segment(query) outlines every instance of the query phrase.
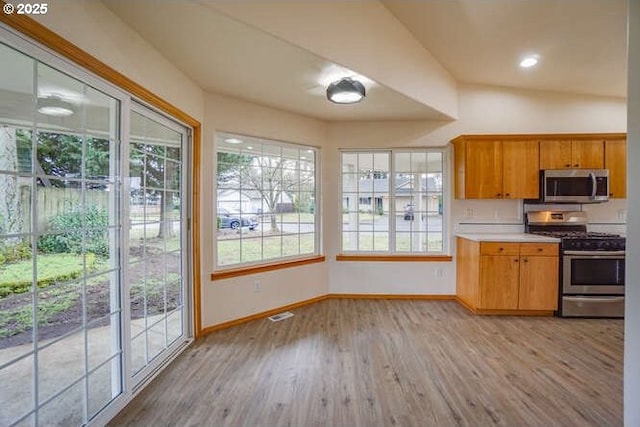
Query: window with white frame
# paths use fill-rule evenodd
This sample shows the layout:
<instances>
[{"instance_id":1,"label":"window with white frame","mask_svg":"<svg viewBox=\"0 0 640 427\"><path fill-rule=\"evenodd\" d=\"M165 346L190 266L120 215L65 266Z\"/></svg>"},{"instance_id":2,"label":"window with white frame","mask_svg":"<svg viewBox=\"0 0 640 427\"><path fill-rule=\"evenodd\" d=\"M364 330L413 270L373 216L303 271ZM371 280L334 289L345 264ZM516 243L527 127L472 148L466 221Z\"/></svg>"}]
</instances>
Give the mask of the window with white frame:
<instances>
[{"instance_id":1,"label":"window with white frame","mask_svg":"<svg viewBox=\"0 0 640 427\"><path fill-rule=\"evenodd\" d=\"M315 148L259 138L221 133L216 134L217 174L216 212L217 216L216 250L216 266L220 268L275 262L279 260L306 257L319 254L319 239L316 203L317 189L318 152Z\"/></svg>"},{"instance_id":2,"label":"window with white frame","mask_svg":"<svg viewBox=\"0 0 640 427\"><path fill-rule=\"evenodd\" d=\"M446 153L445 148L428 149L371 150L367 151L341 151L342 196L342 249L343 253L358 252L401 254L441 254L446 252L444 235L446 230L443 212Z\"/></svg>"}]
</instances>

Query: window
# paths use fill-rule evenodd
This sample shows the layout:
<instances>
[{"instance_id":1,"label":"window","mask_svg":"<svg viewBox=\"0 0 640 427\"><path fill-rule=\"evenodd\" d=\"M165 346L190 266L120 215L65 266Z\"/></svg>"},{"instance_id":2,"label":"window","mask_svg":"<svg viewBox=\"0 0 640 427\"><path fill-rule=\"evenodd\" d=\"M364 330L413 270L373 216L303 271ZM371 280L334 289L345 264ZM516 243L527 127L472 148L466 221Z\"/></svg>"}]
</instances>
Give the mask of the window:
<instances>
[{"instance_id":1,"label":"window","mask_svg":"<svg viewBox=\"0 0 640 427\"><path fill-rule=\"evenodd\" d=\"M318 227L316 203L316 176L318 153L314 148L251 137L220 133L216 135L217 157L217 234L216 267L223 267L257 264L279 260L317 255L319 251Z\"/></svg>"},{"instance_id":2,"label":"window","mask_svg":"<svg viewBox=\"0 0 640 427\"><path fill-rule=\"evenodd\" d=\"M446 154L444 149L413 149L407 150L343 151L341 157L342 169L342 251L400 254L441 254L445 252L443 210L443 189Z\"/></svg>"}]
</instances>

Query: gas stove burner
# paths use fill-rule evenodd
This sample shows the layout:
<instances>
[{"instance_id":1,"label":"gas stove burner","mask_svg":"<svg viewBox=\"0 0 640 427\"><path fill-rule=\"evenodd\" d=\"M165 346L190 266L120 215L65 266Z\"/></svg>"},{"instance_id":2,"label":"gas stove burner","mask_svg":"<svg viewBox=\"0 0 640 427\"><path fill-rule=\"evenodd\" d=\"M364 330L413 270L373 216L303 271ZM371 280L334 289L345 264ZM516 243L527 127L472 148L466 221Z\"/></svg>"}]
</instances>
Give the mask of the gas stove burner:
<instances>
[{"instance_id":1,"label":"gas stove burner","mask_svg":"<svg viewBox=\"0 0 640 427\"><path fill-rule=\"evenodd\" d=\"M617 234L604 233L598 232L574 231L530 231L531 234L535 234L540 235L565 239L603 239L618 238L621 236Z\"/></svg>"}]
</instances>

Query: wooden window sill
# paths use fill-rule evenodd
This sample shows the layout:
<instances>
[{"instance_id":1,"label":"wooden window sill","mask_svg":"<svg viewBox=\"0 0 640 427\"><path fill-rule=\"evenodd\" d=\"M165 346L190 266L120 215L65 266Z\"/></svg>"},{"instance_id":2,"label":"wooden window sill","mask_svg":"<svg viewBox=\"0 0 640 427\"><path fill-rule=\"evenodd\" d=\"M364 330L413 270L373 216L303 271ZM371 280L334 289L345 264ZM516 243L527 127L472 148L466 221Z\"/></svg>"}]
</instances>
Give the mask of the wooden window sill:
<instances>
[{"instance_id":1,"label":"wooden window sill","mask_svg":"<svg viewBox=\"0 0 640 427\"><path fill-rule=\"evenodd\" d=\"M340 254L336 256L336 261L358 261L371 262L375 261L390 262L448 262L452 261L452 256L446 255L358 255Z\"/></svg>"},{"instance_id":2,"label":"wooden window sill","mask_svg":"<svg viewBox=\"0 0 640 427\"><path fill-rule=\"evenodd\" d=\"M213 281L231 278L240 276L256 274L276 270L323 262L325 261L325 256L316 256L310 258L298 259L290 261L281 262L270 264L245 267L215 272L211 274L211 280Z\"/></svg>"}]
</instances>

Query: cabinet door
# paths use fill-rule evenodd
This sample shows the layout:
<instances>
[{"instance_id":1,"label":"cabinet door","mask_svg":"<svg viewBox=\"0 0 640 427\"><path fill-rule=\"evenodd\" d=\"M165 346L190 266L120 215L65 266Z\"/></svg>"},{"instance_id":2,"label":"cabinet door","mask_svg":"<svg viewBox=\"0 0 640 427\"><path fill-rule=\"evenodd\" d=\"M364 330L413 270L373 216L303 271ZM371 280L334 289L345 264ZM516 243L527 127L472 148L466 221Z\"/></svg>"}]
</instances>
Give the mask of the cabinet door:
<instances>
[{"instance_id":1,"label":"cabinet door","mask_svg":"<svg viewBox=\"0 0 640 427\"><path fill-rule=\"evenodd\" d=\"M539 197L539 145L538 141L502 141L502 147L503 169L503 197L514 199L535 199Z\"/></svg>"},{"instance_id":2,"label":"cabinet door","mask_svg":"<svg viewBox=\"0 0 640 427\"><path fill-rule=\"evenodd\" d=\"M572 141L572 168L591 169L600 169L604 168L604 142L601 140L582 140L578 141Z\"/></svg>"},{"instance_id":3,"label":"cabinet door","mask_svg":"<svg viewBox=\"0 0 640 427\"><path fill-rule=\"evenodd\" d=\"M480 277L480 301L479 308L484 309L518 309L519 269L519 257L515 256L481 256Z\"/></svg>"},{"instance_id":4,"label":"cabinet door","mask_svg":"<svg viewBox=\"0 0 640 427\"><path fill-rule=\"evenodd\" d=\"M520 283L518 301L518 308L524 310L557 310L559 285L558 276L558 268L559 258L556 256L552 257L540 256L524 256L520 258Z\"/></svg>"},{"instance_id":5,"label":"cabinet door","mask_svg":"<svg viewBox=\"0 0 640 427\"><path fill-rule=\"evenodd\" d=\"M491 199L502 198L502 164L501 141L469 141L466 145L466 174L465 178L466 194L466 198L487 198Z\"/></svg>"},{"instance_id":6,"label":"cabinet door","mask_svg":"<svg viewBox=\"0 0 640 427\"><path fill-rule=\"evenodd\" d=\"M623 140L605 141L605 166L609 171L609 189L611 198L626 198L626 141Z\"/></svg>"},{"instance_id":7,"label":"cabinet door","mask_svg":"<svg viewBox=\"0 0 640 427\"><path fill-rule=\"evenodd\" d=\"M540 164L540 169L557 169L572 168L572 154L571 141L540 141L540 156L539 160Z\"/></svg>"}]
</instances>

